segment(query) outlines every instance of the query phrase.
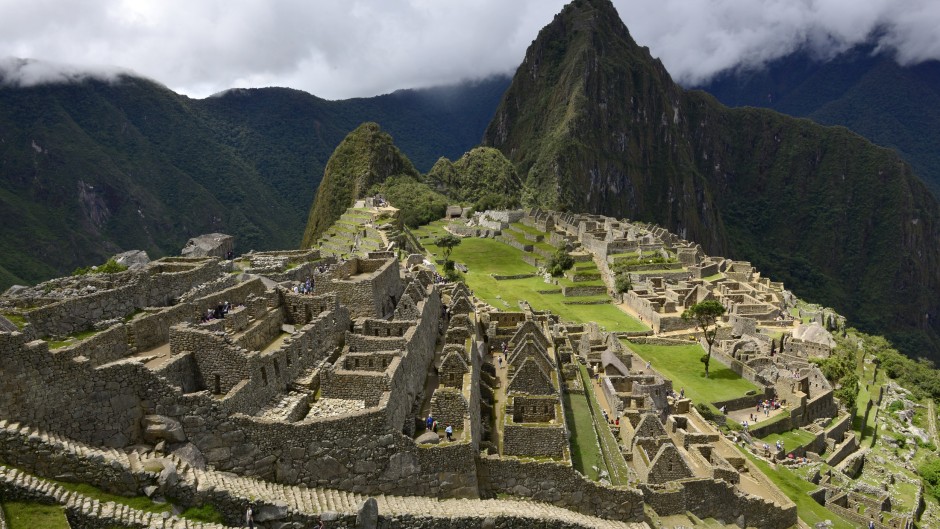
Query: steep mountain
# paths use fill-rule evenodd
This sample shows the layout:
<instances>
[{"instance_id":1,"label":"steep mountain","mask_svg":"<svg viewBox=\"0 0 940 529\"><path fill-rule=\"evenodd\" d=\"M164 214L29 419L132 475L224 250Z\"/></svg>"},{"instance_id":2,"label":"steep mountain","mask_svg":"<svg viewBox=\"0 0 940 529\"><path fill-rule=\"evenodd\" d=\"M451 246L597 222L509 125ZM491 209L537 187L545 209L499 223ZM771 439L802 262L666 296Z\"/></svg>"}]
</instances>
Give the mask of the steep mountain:
<instances>
[{"instance_id":1,"label":"steep mountain","mask_svg":"<svg viewBox=\"0 0 940 529\"><path fill-rule=\"evenodd\" d=\"M488 209L504 209L518 206L518 198L521 194L522 184L514 166L499 150L488 147L477 147L467 152L454 163L442 156L428 172L427 179L453 200L475 203L477 210Z\"/></svg>"},{"instance_id":2,"label":"steep mountain","mask_svg":"<svg viewBox=\"0 0 940 529\"><path fill-rule=\"evenodd\" d=\"M90 79L82 82L17 88L0 81L0 220L7 229L0 231L0 290L16 283L29 283L67 273L80 266L101 263L116 251L137 248L146 250L153 257L177 253L189 236L215 231L232 233L240 250L293 247L301 240L309 209L330 153L348 132L364 121L377 121L397 136L401 146L427 171L441 155L456 158L477 143L508 81L504 76L450 87L400 91L382 96L330 102L300 91L285 89L232 90L203 100L189 99L148 80L124 76L109 83Z\"/></svg>"},{"instance_id":3,"label":"steep mountain","mask_svg":"<svg viewBox=\"0 0 940 529\"><path fill-rule=\"evenodd\" d=\"M937 354L940 307L940 206L896 152L876 146L844 128L833 128L759 109L728 109L704 92L683 90L672 81L662 64L634 42L609 0L576 0L565 7L530 46L484 137L484 144L500 149L517 167L525 180L524 202L531 205L599 213L653 221L702 244L708 252L751 261L770 276L783 280L801 296L834 307L860 326L887 334L911 354Z\"/></svg>"},{"instance_id":4,"label":"steep mountain","mask_svg":"<svg viewBox=\"0 0 940 529\"><path fill-rule=\"evenodd\" d=\"M421 176L410 161L394 144L391 136L380 129L379 124L368 122L361 125L347 135L335 150L327 163L316 197L311 208L301 247L309 247L358 199L363 197L373 186L383 183L389 176L398 175L410 176L417 181Z\"/></svg>"},{"instance_id":5,"label":"steep mountain","mask_svg":"<svg viewBox=\"0 0 940 529\"><path fill-rule=\"evenodd\" d=\"M810 50L801 50L772 62L759 69L726 71L699 88L712 94L726 105L765 107L795 116L806 117L823 124L845 126L878 144L895 149L910 163L936 195L940 196L940 101L940 61L928 61L909 66L900 66L891 55L874 44L863 44L830 59L820 58Z\"/></svg>"}]
</instances>

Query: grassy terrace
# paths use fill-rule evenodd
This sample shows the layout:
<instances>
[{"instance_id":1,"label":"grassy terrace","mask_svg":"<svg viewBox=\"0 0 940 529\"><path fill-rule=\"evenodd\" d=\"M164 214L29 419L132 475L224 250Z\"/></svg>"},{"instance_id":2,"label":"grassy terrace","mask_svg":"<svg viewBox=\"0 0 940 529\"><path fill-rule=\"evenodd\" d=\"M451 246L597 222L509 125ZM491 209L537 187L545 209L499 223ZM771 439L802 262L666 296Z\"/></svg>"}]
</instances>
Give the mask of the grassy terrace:
<instances>
[{"instance_id":1,"label":"grassy terrace","mask_svg":"<svg viewBox=\"0 0 940 529\"><path fill-rule=\"evenodd\" d=\"M64 508L59 505L49 505L27 502L10 501L12 502L4 502L2 506L10 529L69 529L69 524L65 516Z\"/></svg>"},{"instance_id":2,"label":"grassy terrace","mask_svg":"<svg viewBox=\"0 0 940 529\"><path fill-rule=\"evenodd\" d=\"M761 440L774 447L778 440L782 440L785 451L789 452L799 447L807 444L814 440L815 436L811 433L800 429L796 429L780 434L772 434L762 438Z\"/></svg>"},{"instance_id":3,"label":"grassy terrace","mask_svg":"<svg viewBox=\"0 0 940 529\"><path fill-rule=\"evenodd\" d=\"M799 518L811 527L825 520L832 520L834 529L854 529L855 525L851 524L819 504L809 496L809 493L817 488L813 483L806 481L790 470L782 466L774 468L761 459L755 457L745 450L741 451L789 498L797 505Z\"/></svg>"},{"instance_id":4,"label":"grassy terrace","mask_svg":"<svg viewBox=\"0 0 940 529\"><path fill-rule=\"evenodd\" d=\"M469 271L463 275L464 280L476 296L500 310L519 311L519 300L526 300L537 310L549 310L568 321L579 323L594 321L610 331L643 331L649 328L609 303L594 305L577 305L565 304L566 301L609 301L607 294L593 296L565 297L561 294L539 294L538 291L557 290L564 286L573 286L577 284L560 277L557 285L547 283L540 277L497 281L492 275L510 275L533 274L538 270L522 260L526 253L497 240L467 237L452 252L452 259L467 266ZM434 239L444 234L445 221L437 221L412 231L418 240L435 259L442 258L441 250L433 244ZM602 285L602 282L578 282L578 286Z\"/></svg>"},{"instance_id":5,"label":"grassy terrace","mask_svg":"<svg viewBox=\"0 0 940 529\"><path fill-rule=\"evenodd\" d=\"M571 431L571 457L574 468L592 480L598 480L599 470L608 470L602 456L593 424L590 406L585 395L581 394L565 392L563 398L567 426Z\"/></svg>"},{"instance_id":6,"label":"grassy terrace","mask_svg":"<svg viewBox=\"0 0 940 529\"><path fill-rule=\"evenodd\" d=\"M706 379L704 375L704 368L700 359L705 352L698 343L672 346L637 344L622 339L624 344L635 352L645 361L649 361L658 372L673 381L673 387L677 392L683 387L687 397L691 398L693 404L704 402L709 403L726 400L743 396L750 391L758 391L757 386L741 377L713 358L710 364L710 376Z\"/></svg>"},{"instance_id":7,"label":"grassy terrace","mask_svg":"<svg viewBox=\"0 0 940 529\"><path fill-rule=\"evenodd\" d=\"M610 483L614 485L629 485L629 471L623 456L620 451L618 442L603 417L600 405L597 400L586 366L579 365L581 379L594 421L595 429L595 437L600 443L601 454L608 470Z\"/></svg>"}]
</instances>

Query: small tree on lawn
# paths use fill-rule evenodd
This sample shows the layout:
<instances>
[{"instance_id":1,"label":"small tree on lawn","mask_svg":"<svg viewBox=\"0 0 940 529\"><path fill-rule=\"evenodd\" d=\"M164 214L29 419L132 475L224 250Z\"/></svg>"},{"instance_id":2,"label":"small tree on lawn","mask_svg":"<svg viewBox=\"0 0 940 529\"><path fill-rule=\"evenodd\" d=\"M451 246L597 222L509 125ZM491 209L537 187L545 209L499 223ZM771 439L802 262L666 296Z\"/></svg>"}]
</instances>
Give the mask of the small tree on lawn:
<instances>
[{"instance_id":1,"label":"small tree on lawn","mask_svg":"<svg viewBox=\"0 0 940 529\"><path fill-rule=\"evenodd\" d=\"M683 320L692 321L703 332L708 348L706 353L701 360L704 364L705 372L705 377L708 378L709 372L709 365L712 348L717 332L717 321L726 311L725 307L717 300L711 299L693 305L685 310L682 315Z\"/></svg>"},{"instance_id":2,"label":"small tree on lawn","mask_svg":"<svg viewBox=\"0 0 940 529\"><path fill-rule=\"evenodd\" d=\"M434 244L443 250L444 266L445 271L449 270L453 268L450 258L452 250L461 243L461 239L453 234L447 234L436 239Z\"/></svg>"},{"instance_id":3,"label":"small tree on lawn","mask_svg":"<svg viewBox=\"0 0 940 529\"><path fill-rule=\"evenodd\" d=\"M565 274L563 273L574 266L574 260L568 253L564 245L560 245L547 263L547 268L550 274L554 277L559 277Z\"/></svg>"}]
</instances>

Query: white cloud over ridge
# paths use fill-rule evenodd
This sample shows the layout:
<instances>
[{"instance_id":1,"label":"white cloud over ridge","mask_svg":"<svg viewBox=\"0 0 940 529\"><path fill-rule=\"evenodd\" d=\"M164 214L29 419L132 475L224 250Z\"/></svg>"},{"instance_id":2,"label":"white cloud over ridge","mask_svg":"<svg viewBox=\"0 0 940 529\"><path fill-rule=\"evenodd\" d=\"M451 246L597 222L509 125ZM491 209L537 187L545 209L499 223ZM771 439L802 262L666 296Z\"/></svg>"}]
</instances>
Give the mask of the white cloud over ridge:
<instances>
[{"instance_id":1,"label":"white cloud over ridge","mask_svg":"<svg viewBox=\"0 0 940 529\"><path fill-rule=\"evenodd\" d=\"M0 57L0 85L19 87L27 87L45 84L56 84L78 82L88 78L115 83L121 76L131 76L140 77L140 75L130 70L112 66L98 66L69 64L38 60L9 57Z\"/></svg>"},{"instance_id":2,"label":"white cloud over ridge","mask_svg":"<svg viewBox=\"0 0 940 529\"><path fill-rule=\"evenodd\" d=\"M192 97L203 97L233 87L290 86L330 99L375 95L403 88L439 85L513 71L521 61L526 47L564 4L564 0L463 0L454 3L431 0L345 0L340 2L221 0L143 2L139 0L0 0L0 56L38 58L40 63L0 60L0 76L20 83L63 82L88 74L107 79L128 70L65 65L113 64L128 67ZM727 68L753 68L808 44L824 58L878 34L880 44L904 63L940 58L940 1L923 0L613 0L637 43L648 46L679 82L695 83Z\"/></svg>"}]
</instances>

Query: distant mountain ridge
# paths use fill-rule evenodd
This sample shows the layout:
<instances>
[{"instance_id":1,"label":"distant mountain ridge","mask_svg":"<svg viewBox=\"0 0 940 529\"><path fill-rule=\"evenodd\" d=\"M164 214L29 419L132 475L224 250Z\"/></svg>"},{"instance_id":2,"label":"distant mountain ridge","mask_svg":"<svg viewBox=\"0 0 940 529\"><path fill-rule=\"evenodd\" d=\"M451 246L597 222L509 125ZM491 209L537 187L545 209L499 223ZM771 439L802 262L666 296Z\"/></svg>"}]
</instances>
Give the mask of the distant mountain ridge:
<instances>
[{"instance_id":1,"label":"distant mountain ridge","mask_svg":"<svg viewBox=\"0 0 940 529\"><path fill-rule=\"evenodd\" d=\"M760 69L733 70L721 73L705 84L696 88L707 91L726 105L765 107L795 116L806 117L825 125L843 125L880 145L898 150L936 195L940 197L940 61L932 60L909 66L899 65L887 51L879 50L875 43L859 45L830 59L820 60L813 52L804 49L771 62Z\"/></svg>"},{"instance_id":2,"label":"distant mountain ridge","mask_svg":"<svg viewBox=\"0 0 940 529\"><path fill-rule=\"evenodd\" d=\"M830 128L762 109L727 109L703 91L685 91L674 83L661 63L633 41L609 0L573 0L540 33L529 49L485 134L483 144L500 149L514 163L525 182L524 203L549 208L590 212L656 222L687 238L702 243L707 252L748 260L807 299L834 307L861 328L885 333L911 354L938 353L940 321L940 205L897 153L874 145L844 128Z\"/></svg>"},{"instance_id":3,"label":"distant mountain ridge","mask_svg":"<svg viewBox=\"0 0 940 529\"><path fill-rule=\"evenodd\" d=\"M91 79L69 84L52 84L21 88L0 85L0 220L5 228L0 234L0 289L64 274L80 266L100 263L119 250L142 249L155 256L177 253L190 236L216 231L232 233L240 250L296 247L300 243L310 206L331 152L346 134L364 121L376 121L395 136L397 144L421 170L428 171L441 155L455 159L477 144L509 80L504 76L450 87L399 91L389 95L329 102L301 91L281 88L231 90L203 100L190 99L149 80L125 76L112 82Z\"/></svg>"}]
</instances>

